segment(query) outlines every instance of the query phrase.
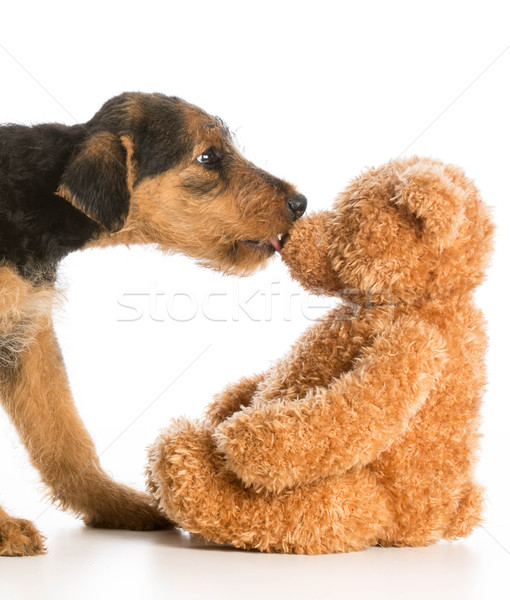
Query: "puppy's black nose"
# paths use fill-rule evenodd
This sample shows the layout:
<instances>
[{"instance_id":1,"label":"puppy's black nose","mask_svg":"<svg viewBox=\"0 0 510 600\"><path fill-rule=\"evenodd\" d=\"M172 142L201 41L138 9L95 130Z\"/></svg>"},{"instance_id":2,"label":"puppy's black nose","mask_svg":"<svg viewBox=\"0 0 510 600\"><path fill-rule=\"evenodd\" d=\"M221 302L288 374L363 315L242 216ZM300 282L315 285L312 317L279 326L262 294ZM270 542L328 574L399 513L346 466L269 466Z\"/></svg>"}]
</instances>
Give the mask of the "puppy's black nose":
<instances>
[{"instance_id":1,"label":"puppy's black nose","mask_svg":"<svg viewBox=\"0 0 510 600\"><path fill-rule=\"evenodd\" d=\"M306 209L307 205L307 199L304 195L300 194L294 194L287 199L287 210L292 219L295 220L299 219L304 213Z\"/></svg>"}]
</instances>

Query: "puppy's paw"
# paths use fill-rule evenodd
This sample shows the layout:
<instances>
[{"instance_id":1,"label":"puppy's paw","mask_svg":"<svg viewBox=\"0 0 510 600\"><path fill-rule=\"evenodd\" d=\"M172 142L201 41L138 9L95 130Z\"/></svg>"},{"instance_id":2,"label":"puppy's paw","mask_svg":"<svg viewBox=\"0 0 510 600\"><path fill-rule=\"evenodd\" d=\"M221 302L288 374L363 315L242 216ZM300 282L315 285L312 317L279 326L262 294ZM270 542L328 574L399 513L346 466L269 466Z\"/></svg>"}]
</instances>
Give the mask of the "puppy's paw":
<instances>
[{"instance_id":1,"label":"puppy's paw","mask_svg":"<svg viewBox=\"0 0 510 600\"><path fill-rule=\"evenodd\" d=\"M27 520L8 517L8 518L0 520L0 556L32 556L44 554L46 551L44 544L44 538L35 527L31 521Z\"/></svg>"}]
</instances>

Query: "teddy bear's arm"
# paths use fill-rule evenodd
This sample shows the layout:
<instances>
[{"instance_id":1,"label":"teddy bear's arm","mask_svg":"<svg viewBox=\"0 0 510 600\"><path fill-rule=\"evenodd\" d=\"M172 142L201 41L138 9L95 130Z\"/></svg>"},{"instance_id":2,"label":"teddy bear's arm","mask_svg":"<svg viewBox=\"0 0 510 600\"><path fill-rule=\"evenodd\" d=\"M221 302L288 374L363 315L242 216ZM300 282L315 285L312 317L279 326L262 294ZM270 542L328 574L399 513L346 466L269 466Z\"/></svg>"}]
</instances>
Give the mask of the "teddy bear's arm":
<instances>
[{"instance_id":1,"label":"teddy bear's arm","mask_svg":"<svg viewBox=\"0 0 510 600\"><path fill-rule=\"evenodd\" d=\"M261 374L241 378L237 383L230 384L221 392L215 395L205 412L206 419L213 428L238 411L254 402L265 402L280 401L282 397L295 398L320 385L321 377L329 379L327 369L322 373L318 372L316 361L310 361L310 356L319 355L328 363L330 369L341 371L350 369L353 358L359 351L359 344L353 343L352 334L359 338L361 332L350 327L355 314L349 306L341 306L331 310L323 319L307 330L303 334L286 355Z\"/></svg>"},{"instance_id":2,"label":"teddy bear's arm","mask_svg":"<svg viewBox=\"0 0 510 600\"><path fill-rule=\"evenodd\" d=\"M330 387L308 392L302 399L267 403L256 402L238 412L218 426L214 435L218 448L226 457L227 466L246 484L277 491L301 483L307 483L329 475L341 473L356 465L365 465L371 462L405 431L410 418L418 411L436 382L446 360L445 344L441 335L431 326L408 317L401 317L376 337L373 344L363 350L350 371L332 382Z\"/></svg>"},{"instance_id":3,"label":"teddy bear's arm","mask_svg":"<svg viewBox=\"0 0 510 600\"><path fill-rule=\"evenodd\" d=\"M226 386L223 391L215 396L212 401L206 409L205 414L206 419L214 428L227 418L244 407L249 405L256 391L259 384L264 378L264 373L250 377L243 377L238 382Z\"/></svg>"}]
</instances>

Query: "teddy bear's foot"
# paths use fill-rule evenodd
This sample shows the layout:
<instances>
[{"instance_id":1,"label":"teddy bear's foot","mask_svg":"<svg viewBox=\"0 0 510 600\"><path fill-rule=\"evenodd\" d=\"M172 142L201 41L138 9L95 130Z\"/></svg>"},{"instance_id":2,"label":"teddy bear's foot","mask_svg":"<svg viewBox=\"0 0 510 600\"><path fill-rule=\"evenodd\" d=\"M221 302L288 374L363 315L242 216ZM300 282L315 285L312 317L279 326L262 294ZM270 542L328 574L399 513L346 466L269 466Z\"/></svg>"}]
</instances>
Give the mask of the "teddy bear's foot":
<instances>
[{"instance_id":1,"label":"teddy bear's foot","mask_svg":"<svg viewBox=\"0 0 510 600\"><path fill-rule=\"evenodd\" d=\"M395 528L392 537L382 541L382 545L401 547L417 547L430 545L443 539L451 541L468 536L474 528L481 524L484 499L484 491L482 487L474 483L469 485L462 491L449 491L442 485L436 489L434 496L434 506L429 505L425 502L414 502L417 510L410 508L401 515L398 524ZM442 493L442 502L438 501ZM419 512L418 507L423 511Z\"/></svg>"},{"instance_id":2,"label":"teddy bear's foot","mask_svg":"<svg viewBox=\"0 0 510 600\"><path fill-rule=\"evenodd\" d=\"M180 420L160 436L150 451L148 470L149 487L168 516L183 528L208 540L241 548L273 552L313 554L359 550L378 543L392 523L390 504L384 490L368 470L353 471L342 476L322 480L314 484L295 488L276 494L244 487L240 480L224 468L224 459L216 452L211 429L201 424Z\"/></svg>"},{"instance_id":3,"label":"teddy bear's foot","mask_svg":"<svg viewBox=\"0 0 510 600\"><path fill-rule=\"evenodd\" d=\"M44 539L31 521L8 516L0 519L0 556L32 556L45 554Z\"/></svg>"},{"instance_id":4,"label":"teddy bear's foot","mask_svg":"<svg viewBox=\"0 0 510 600\"><path fill-rule=\"evenodd\" d=\"M481 524L482 520L482 512L484 500L484 491L482 487L476 484L473 484L460 502L453 518L442 537L451 540L468 536L474 528Z\"/></svg>"}]
</instances>

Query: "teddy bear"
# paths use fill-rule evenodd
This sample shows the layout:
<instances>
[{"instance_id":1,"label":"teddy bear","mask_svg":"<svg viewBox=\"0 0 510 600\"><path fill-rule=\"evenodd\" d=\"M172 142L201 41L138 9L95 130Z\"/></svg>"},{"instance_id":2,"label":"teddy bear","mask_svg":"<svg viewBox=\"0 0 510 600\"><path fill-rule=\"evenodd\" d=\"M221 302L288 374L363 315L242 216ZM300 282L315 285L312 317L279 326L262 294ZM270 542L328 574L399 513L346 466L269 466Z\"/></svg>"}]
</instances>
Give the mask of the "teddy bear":
<instances>
[{"instance_id":1,"label":"teddy bear","mask_svg":"<svg viewBox=\"0 0 510 600\"><path fill-rule=\"evenodd\" d=\"M477 455L479 415L485 383L484 356L487 344L484 317L473 301L473 292L483 279L492 249L493 227L489 211L471 180L457 167L427 158L412 157L394 160L363 172L338 196L331 211L316 212L296 223L283 245L282 257L293 278L311 293L338 296L338 304L306 330L286 354L263 373L242 379L215 397L201 420L176 419L149 448L147 486L168 518L187 531L217 543L261 551L307 554L354 551L373 546L419 546L466 536L481 522L483 490L473 478Z\"/></svg>"}]
</instances>

